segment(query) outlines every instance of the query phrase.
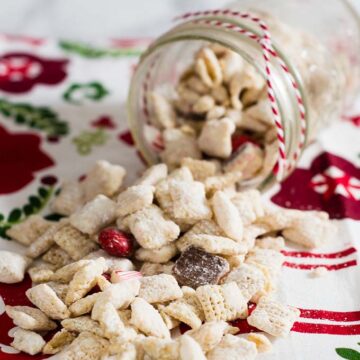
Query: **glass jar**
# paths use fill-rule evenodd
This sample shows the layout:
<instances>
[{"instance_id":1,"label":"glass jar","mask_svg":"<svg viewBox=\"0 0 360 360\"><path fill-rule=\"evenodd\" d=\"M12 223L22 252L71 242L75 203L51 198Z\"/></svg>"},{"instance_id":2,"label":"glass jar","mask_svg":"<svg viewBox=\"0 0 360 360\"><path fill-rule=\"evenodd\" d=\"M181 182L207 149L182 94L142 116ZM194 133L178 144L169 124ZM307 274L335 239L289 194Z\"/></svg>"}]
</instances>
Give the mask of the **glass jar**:
<instances>
[{"instance_id":1,"label":"glass jar","mask_svg":"<svg viewBox=\"0 0 360 360\"><path fill-rule=\"evenodd\" d=\"M360 23L356 13L345 0L291 0L239 0L225 9L187 14L178 21L172 29L154 41L143 55L131 82L128 101L128 120L136 145L149 164L159 162L159 133L149 122L150 111L148 101L148 94L155 89L160 89L164 92L172 93L183 73L193 61L194 55L204 45L218 43L236 52L267 80L262 44L248 36L249 32L260 39L261 29L258 22L250 21L248 17L238 15L247 12L264 21L270 30L273 47L292 76L290 77L275 57L270 57L268 65L272 75L272 88L276 106L281 116L286 159L298 160L303 148L313 140L320 130L339 117L345 105L349 105L357 94L360 80ZM258 177L245 181L241 184L245 187L265 187L280 179L273 171L275 164L267 164L266 176ZM299 95L304 106L305 129L302 125L301 112L299 110ZM289 165L281 175L282 179L290 173L293 167ZM294 80L298 91L294 91L294 84L290 78Z\"/></svg>"}]
</instances>

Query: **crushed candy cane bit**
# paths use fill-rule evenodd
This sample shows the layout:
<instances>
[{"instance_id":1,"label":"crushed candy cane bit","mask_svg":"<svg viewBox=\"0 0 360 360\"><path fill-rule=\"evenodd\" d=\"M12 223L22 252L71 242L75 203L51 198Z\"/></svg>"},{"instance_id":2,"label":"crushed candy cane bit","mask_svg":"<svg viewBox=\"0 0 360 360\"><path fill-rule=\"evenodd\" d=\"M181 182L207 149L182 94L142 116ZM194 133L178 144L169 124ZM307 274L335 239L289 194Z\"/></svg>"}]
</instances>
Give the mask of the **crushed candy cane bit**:
<instances>
[{"instance_id":1,"label":"crushed candy cane bit","mask_svg":"<svg viewBox=\"0 0 360 360\"><path fill-rule=\"evenodd\" d=\"M116 270L112 272L111 277L111 282L114 283L119 283L127 280L134 279L138 279L142 277L142 276L141 272L135 271L126 271Z\"/></svg>"}]
</instances>

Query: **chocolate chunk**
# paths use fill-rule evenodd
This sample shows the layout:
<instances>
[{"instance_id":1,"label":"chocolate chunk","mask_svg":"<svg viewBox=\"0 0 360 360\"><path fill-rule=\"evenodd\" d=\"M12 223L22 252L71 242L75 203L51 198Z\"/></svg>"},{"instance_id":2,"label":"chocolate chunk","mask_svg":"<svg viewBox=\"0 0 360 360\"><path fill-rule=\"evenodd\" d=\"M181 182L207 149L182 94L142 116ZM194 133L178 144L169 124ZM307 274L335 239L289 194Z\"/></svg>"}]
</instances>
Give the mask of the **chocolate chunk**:
<instances>
[{"instance_id":1,"label":"chocolate chunk","mask_svg":"<svg viewBox=\"0 0 360 360\"><path fill-rule=\"evenodd\" d=\"M217 284L222 277L229 271L229 265L227 261L221 257L207 253L201 249L191 246L184 251L176 262L173 269L173 273L179 283L183 286L188 286L195 289L200 286L208 284Z\"/></svg>"}]
</instances>

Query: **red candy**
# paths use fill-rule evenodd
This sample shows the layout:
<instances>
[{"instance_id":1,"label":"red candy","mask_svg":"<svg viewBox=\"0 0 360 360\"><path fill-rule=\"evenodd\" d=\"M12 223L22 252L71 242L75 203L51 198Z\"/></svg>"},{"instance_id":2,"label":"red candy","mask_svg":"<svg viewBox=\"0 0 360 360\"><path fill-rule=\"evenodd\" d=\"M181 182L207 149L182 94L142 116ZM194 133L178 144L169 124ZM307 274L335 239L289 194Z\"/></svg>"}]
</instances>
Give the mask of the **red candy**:
<instances>
[{"instance_id":1,"label":"red candy","mask_svg":"<svg viewBox=\"0 0 360 360\"><path fill-rule=\"evenodd\" d=\"M232 152L234 153L239 147L248 142L258 146L260 145L257 143L252 139L248 136L241 134L237 134L232 136Z\"/></svg>"},{"instance_id":2,"label":"red candy","mask_svg":"<svg viewBox=\"0 0 360 360\"><path fill-rule=\"evenodd\" d=\"M101 247L110 255L118 257L130 257L133 251L133 241L130 235L113 228L108 228L101 231L99 235L99 242Z\"/></svg>"}]
</instances>

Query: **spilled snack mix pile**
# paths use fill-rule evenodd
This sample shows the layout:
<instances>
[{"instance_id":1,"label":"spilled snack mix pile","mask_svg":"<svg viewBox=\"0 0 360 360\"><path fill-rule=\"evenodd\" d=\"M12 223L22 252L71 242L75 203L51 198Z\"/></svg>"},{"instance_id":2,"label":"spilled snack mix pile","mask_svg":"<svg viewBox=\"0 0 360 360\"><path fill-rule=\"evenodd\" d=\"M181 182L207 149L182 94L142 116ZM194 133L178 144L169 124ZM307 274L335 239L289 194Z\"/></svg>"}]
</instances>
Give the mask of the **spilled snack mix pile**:
<instances>
[{"instance_id":1,"label":"spilled snack mix pile","mask_svg":"<svg viewBox=\"0 0 360 360\"><path fill-rule=\"evenodd\" d=\"M169 169L179 166L183 157L190 157L194 159L210 158L226 173L233 173L242 172L240 180L247 180L258 176L262 179L270 173L276 162L278 148L277 135L272 112L267 95L265 80L254 67L249 64L238 54L218 44L213 44L202 48L194 56L194 61L182 75L173 92L160 87L150 94L149 100L150 108L150 121L153 127L157 128L161 133L164 148L160 155L161 160L168 165Z\"/></svg>"},{"instance_id":2,"label":"spilled snack mix pile","mask_svg":"<svg viewBox=\"0 0 360 360\"><path fill-rule=\"evenodd\" d=\"M258 190L236 192L234 185L236 178L225 178L211 161L184 158L180 167L168 173L168 165L160 164L151 167L129 188L122 187L125 171L122 167L103 161L97 162L82 182L64 182L61 192L52 204L52 209L65 217L55 224L35 215L8 230L9 237L28 247L25 256L0 250L0 282L11 283L22 281L27 270L34 284L25 294L35 307L23 306L6 306L6 312L18 328L14 333L13 347L29 354L55 354L54 359L117 359L197 360L206 359L253 359L261 352L271 350L271 342L267 336L284 337L289 333L299 314L299 310L276 300L275 294L283 260L281 252L285 240L311 248L327 243L336 231L324 212L287 210L263 204ZM239 336L230 321L241 318L262 332ZM177 330L180 322L191 328L181 336ZM48 342L43 339L44 332L56 330ZM250 315L248 308L249 303L256 304Z\"/></svg>"}]
</instances>

